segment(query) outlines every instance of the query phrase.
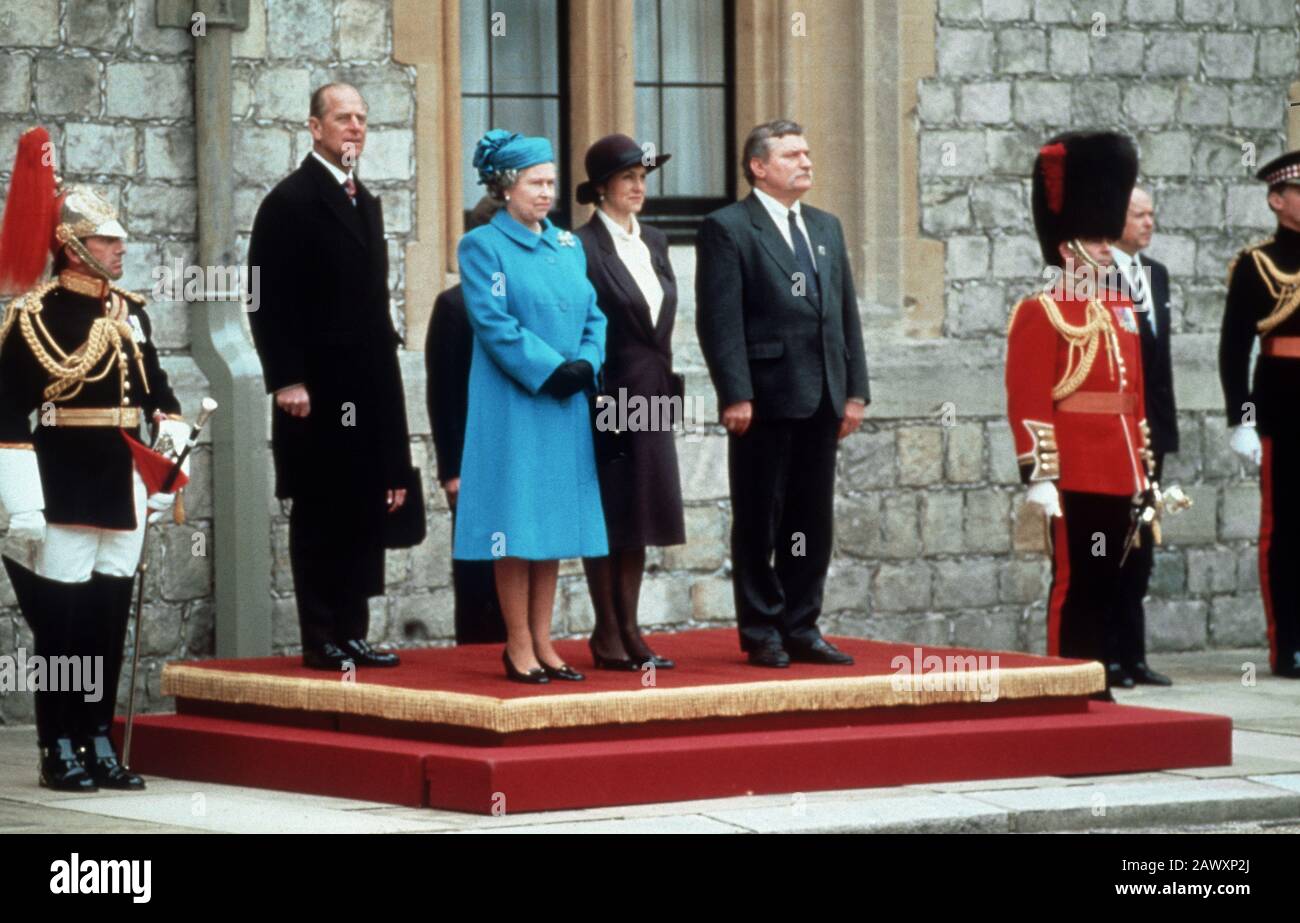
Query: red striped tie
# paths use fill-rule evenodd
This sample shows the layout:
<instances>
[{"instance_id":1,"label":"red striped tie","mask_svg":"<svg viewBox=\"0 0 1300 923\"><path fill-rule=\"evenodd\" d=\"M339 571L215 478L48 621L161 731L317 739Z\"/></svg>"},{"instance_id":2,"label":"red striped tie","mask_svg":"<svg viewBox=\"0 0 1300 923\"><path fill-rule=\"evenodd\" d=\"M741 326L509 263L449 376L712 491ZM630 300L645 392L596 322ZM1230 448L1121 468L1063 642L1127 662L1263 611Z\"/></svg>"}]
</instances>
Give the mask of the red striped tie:
<instances>
[{"instance_id":1,"label":"red striped tie","mask_svg":"<svg viewBox=\"0 0 1300 923\"><path fill-rule=\"evenodd\" d=\"M356 185L354 179L351 175L348 175L343 185L345 191L351 199L353 205L356 205Z\"/></svg>"}]
</instances>

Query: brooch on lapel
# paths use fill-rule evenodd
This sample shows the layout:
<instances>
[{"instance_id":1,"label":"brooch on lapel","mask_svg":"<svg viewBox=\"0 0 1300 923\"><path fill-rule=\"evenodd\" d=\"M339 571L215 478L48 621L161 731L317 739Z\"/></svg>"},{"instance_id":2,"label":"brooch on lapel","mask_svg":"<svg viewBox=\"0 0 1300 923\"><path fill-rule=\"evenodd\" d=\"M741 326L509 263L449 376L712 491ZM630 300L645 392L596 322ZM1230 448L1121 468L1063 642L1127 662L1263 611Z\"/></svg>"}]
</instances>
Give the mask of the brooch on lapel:
<instances>
[{"instance_id":1,"label":"brooch on lapel","mask_svg":"<svg viewBox=\"0 0 1300 923\"><path fill-rule=\"evenodd\" d=\"M565 247L576 247L576 241L574 236L569 230L559 231L557 238L558 245Z\"/></svg>"},{"instance_id":2,"label":"brooch on lapel","mask_svg":"<svg viewBox=\"0 0 1300 923\"><path fill-rule=\"evenodd\" d=\"M817 248L817 252L819 256L826 256L826 250L824 245L818 243Z\"/></svg>"},{"instance_id":3,"label":"brooch on lapel","mask_svg":"<svg viewBox=\"0 0 1300 923\"><path fill-rule=\"evenodd\" d=\"M1127 332L1135 334L1139 333L1134 314L1133 309L1128 307L1124 307L1115 309L1121 326Z\"/></svg>"},{"instance_id":4,"label":"brooch on lapel","mask_svg":"<svg viewBox=\"0 0 1300 923\"><path fill-rule=\"evenodd\" d=\"M127 320L132 332L133 339L138 344L143 345L147 340L143 327L138 317L132 314L128 316Z\"/></svg>"}]
</instances>

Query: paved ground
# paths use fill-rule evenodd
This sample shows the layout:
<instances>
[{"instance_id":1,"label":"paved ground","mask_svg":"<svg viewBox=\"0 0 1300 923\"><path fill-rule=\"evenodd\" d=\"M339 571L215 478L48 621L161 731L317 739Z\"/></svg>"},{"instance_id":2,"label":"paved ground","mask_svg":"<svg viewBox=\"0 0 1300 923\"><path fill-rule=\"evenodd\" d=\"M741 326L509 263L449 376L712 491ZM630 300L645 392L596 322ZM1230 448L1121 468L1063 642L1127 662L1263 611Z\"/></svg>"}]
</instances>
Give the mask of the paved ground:
<instances>
[{"instance_id":1,"label":"paved ground","mask_svg":"<svg viewBox=\"0 0 1300 923\"><path fill-rule=\"evenodd\" d=\"M1268 662L1260 651L1220 651L1152 658L1154 665L1176 679L1173 689L1145 687L1119 695L1124 703L1230 715L1234 722L1234 764L1230 767L1091 777L1044 777L730 799L488 817L151 777L148 792L78 796L50 793L36 786L34 735L31 728L0 728L0 832L474 832L481 833L614 832L644 833L853 832L1153 831L1300 832L1300 682L1275 679L1264 670L1253 685L1242 683L1243 664Z\"/></svg>"}]
</instances>

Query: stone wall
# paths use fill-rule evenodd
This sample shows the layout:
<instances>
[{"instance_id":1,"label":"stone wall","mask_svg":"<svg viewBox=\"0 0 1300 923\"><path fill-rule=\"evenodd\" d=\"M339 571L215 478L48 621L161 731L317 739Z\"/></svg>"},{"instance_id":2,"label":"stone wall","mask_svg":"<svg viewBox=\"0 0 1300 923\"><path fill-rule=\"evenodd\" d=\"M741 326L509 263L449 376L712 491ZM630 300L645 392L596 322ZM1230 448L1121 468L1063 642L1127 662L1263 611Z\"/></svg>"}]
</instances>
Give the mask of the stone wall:
<instances>
[{"instance_id":1,"label":"stone wall","mask_svg":"<svg viewBox=\"0 0 1300 923\"><path fill-rule=\"evenodd\" d=\"M1154 193L1159 228L1151 251L1170 266L1183 451L1168 463L1169 478L1187 485L1197 507L1169 523L1147 611L1153 651L1261 644L1263 625L1252 540L1259 513L1255 481L1227 451L1214 367L1214 345L1226 263L1236 248L1267 231L1270 222L1261 191L1241 162L1243 143L1254 143L1259 163L1281 150L1284 94L1296 71L1297 19L1294 4L1277 0L1089 0L940 0L935 77L923 81L913 129L920 137L922 230L946 243L946 323L938 340L913 341L877 318L897 317L897 308L864 304L874 399L869 426L841 447L836 549L825 605L829 631L922 642L1042 651L1047 564L1036 522L1016 519L1021 495L1002 399L1002 336L1009 308L1035 281L1039 260L1028 220L1028 173L1037 145L1060 128L1104 125L1132 131L1142 147L1143 181ZM155 267L193 259L195 240L191 38L153 25L153 0L0 0L0 170L7 170L18 133L37 121L51 129L66 178L94 183L119 204L132 231L126 284L147 291ZM371 132L360 173L385 202L394 314L403 312L404 246L411 236L414 195L414 76L392 60L391 11L388 0L252 0L252 24L235 38L236 214L241 258L259 198L310 150L304 123L309 89L327 79L350 79L370 102ZM643 623L663 629L732 624L724 434L717 426L695 426L678 440L690 543L652 552L642 598ZM161 662L214 652L210 560L192 551L211 528L207 449L199 449L189 500L191 524L159 529L151 540L143 639L149 708L167 707L156 689ZM389 596L372 602L373 640L399 644L449 643L452 633L448 513L438 493L430 498L430 537L422 547L389 555ZM715 401L694 339L691 248L673 248L682 299L674 346L703 420L716 419ZM190 357L185 306L161 303L152 308L158 344L188 410L205 386ZM268 496L273 512L273 639L276 652L294 652L298 640L283 510ZM558 634L583 635L593 619L577 561L562 565L555 626ZM427 472L431 456L420 353L403 354L414 453ZM32 644L7 584L0 578L0 653ZM0 696L0 723L31 722L29 696ZM1105 35L1094 35L1094 14L1104 15Z\"/></svg>"}]
</instances>

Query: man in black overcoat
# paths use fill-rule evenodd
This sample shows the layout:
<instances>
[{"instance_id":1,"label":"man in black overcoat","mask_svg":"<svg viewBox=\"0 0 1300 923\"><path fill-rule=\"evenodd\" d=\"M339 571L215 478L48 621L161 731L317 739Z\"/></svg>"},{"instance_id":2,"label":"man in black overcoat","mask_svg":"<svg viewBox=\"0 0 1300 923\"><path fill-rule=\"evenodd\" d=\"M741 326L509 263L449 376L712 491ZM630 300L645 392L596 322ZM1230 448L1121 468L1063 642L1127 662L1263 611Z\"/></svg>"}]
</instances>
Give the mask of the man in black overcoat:
<instances>
[{"instance_id":1,"label":"man in black overcoat","mask_svg":"<svg viewBox=\"0 0 1300 923\"><path fill-rule=\"evenodd\" d=\"M838 218L798 201L812 186L811 158L801 126L782 119L755 127L746 141L741 165L753 189L748 197L706 216L698 240L696 327L728 435L728 460L732 513L731 542L735 599L741 646L755 666L786 667L793 660L850 665L853 659L822 638L817 626L832 549L836 443L860 427L870 393L862 332L846 245Z\"/></svg>"},{"instance_id":2,"label":"man in black overcoat","mask_svg":"<svg viewBox=\"0 0 1300 923\"><path fill-rule=\"evenodd\" d=\"M409 439L397 349L400 343L389 312L388 265L380 201L353 175L366 137L366 104L355 87L331 83L313 93L309 123L314 146L299 168L268 193L257 212L249 250L249 271L259 273L260 302L248 316L269 392L275 395L272 422L277 497L292 499L288 541L306 666L334 671L356 666L395 666L396 655L378 651L368 645L368 598L384 594L384 517L404 504L411 476Z\"/></svg>"},{"instance_id":3,"label":"man in black overcoat","mask_svg":"<svg viewBox=\"0 0 1300 923\"><path fill-rule=\"evenodd\" d=\"M1154 461L1154 480L1161 483L1165 456L1179 450L1179 436L1173 384L1169 272L1166 266L1146 254L1154 229L1153 200L1145 190L1135 187L1132 192L1123 236L1111 247L1114 260L1134 304L1141 338L1145 406ZM1124 606L1112 611L1112 622L1107 631L1107 668L1110 685L1128 689L1136 684L1172 685L1170 678L1150 668L1146 662L1144 601L1154 565L1154 534L1147 525L1130 553L1136 565L1125 569Z\"/></svg>"},{"instance_id":4,"label":"man in black overcoat","mask_svg":"<svg viewBox=\"0 0 1300 923\"><path fill-rule=\"evenodd\" d=\"M459 492L460 466L464 445L467 416L470 363L473 350L473 331L468 320L462 288L459 284L440 293L436 299L425 340L426 398L435 454L438 481L445 493L454 518ZM456 644L503 643L506 639L505 625L496 594L492 561L452 560ZM502 204L485 195L471 212L467 221L466 232L487 223Z\"/></svg>"}]
</instances>

